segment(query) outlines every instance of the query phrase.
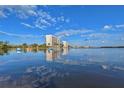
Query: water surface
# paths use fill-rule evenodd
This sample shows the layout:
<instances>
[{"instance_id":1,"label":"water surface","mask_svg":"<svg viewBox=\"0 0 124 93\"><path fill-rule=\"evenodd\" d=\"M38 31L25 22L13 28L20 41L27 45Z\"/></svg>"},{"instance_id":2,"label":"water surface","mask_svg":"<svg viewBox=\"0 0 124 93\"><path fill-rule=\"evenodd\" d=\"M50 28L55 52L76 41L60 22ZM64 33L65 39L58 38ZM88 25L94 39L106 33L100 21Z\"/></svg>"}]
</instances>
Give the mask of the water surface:
<instances>
[{"instance_id":1,"label":"water surface","mask_svg":"<svg viewBox=\"0 0 124 93\"><path fill-rule=\"evenodd\" d=\"M0 54L0 87L50 87L62 87L60 88L67 87L79 87L77 88L84 87L124 87L124 48L117 48L87 49L66 49L66 48L62 50L52 50L32 51L20 51L22 52L14 51L9 51L4 54Z\"/></svg>"}]
</instances>

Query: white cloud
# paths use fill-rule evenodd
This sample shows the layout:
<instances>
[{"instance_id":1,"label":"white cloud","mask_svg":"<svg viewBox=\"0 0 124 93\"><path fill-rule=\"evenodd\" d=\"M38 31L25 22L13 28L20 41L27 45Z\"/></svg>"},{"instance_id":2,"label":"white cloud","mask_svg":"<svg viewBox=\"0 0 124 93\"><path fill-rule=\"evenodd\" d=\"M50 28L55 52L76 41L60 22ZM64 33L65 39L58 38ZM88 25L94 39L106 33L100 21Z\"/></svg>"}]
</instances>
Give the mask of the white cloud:
<instances>
[{"instance_id":1,"label":"white cloud","mask_svg":"<svg viewBox=\"0 0 124 93\"><path fill-rule=\"evenodd\" d=\"M40 17L41 18L39 18L35 21L41 25L51 26L52 24L46 20Z\"/></svg>"},{"instance_id":2,"label":"white cloud","mask_svg":"<svg viewBox=\"0 0 124 93\"><path fill-rule=\"evenodd\" d=\"M46 30L47 26L41 25L40 23L36 23L35 26L37 28L41 29L42 30Z\"/></svg>"},{"instance_id":3,"label":"white cloud","mask_svg":"<svg viewBox=\"0 0 124 93\"><path fill-rule=\"evenodd\" d=\"M69 23L70 21L70 19L68 19L63 16L59 16L58 18L57 16L57 20L61 22L64 22Z\"/></svg>"},{"instance_id":4,"label":"white cloud","mask_svg":"<svg viewBox=\"0 0 124 93\"><path fill-rule=\"evenodd\" d=\"M121 40L124 40L124 37L121 37Z\"/></svg>"},{"instance_id":5,"label":"white cloud","mask_svg":"<svg viewBox=\"0 0 124 93\"><path fill-rule=\"evenodd\" d=\"M92 30L80 29L77 30L73 29L68 29L70 30L66 30L59 32L58 32L54 34L60 38L65 37L66 37L79 34L84 34L85 33L92 32Z\"/></svg>"},{"instance_id":6,"label":"white cloud","mask_svg":"<svg viewBox=\"0 0 124 93\"><path fill-rule=\"evenodd\" d=\"M103 28L106 30L108 30L112 29L112 25L105 25Z\"/></svg>"},{"instance_id":7,"label":"white cloud","mask_svg":"<svg viewBox=\"0 0 124 93\"><path fill-rule=\"evenodd\" d=\"M61 28L59 27L54 28L57 30L58 30Z\"/></svg>"},{"instance_id":8,"label":"white cloud","mask_svg":"<svg viewBox=\"0 0 124 93\"><path fill-rule=\"evenodd\" d=\"M61 16L56 19L59 21L63 21L64 23L65 19L64 16Z\"/></svg>"},{"instance_id":9,"label":"white cloud","mask_svg":"<svg viewBox=\"0 0 124 93\"><path fill-rule=\"evenodd\" d=\"M104 38L110 36L109 34L105 33L94 33L87 35L87 37L90 36L88 37L95 38Z\"/></svg>"},{"instance_id":10,"label":"white cloud","mask_svg":"<svg viewBox=\"0 0 124 93\"><path fill-rule=\"evenodd\" d=\"M94 43L99 44L103 44L108 42L108 40L103 40L97 39L99 40L89 40L84 42L88 42L90 44L91 43L96 44Z\"/></svg>"},{"instance_id":11,"label":"white cloud","mask_svg":"<svg viewBox=\"0 0 124 93\"><path fill-rule=\"evenodd\" d=\"M120 24L122 25L115 25L116 28L124 28L124 24Z\"/></svg>"},{"instance_id":12,"label":"white cloud","mask_svg":"<svg viewBox=\"0 0 124 93\"><path fill-rule=\"evenodd\" d=\"M35 27L29 24L25 23L22 22L21 24L29 28L33 28Z\"/></svg>"},{"instance_id":13,"label":"white cloud","mask_svg":"<svg viewBox=\"0 0 124 93\"><path fill-rule=\"evenodd\" d=\"M56 22L55 18L50 15L49 13L42 10L38 10L40 11L37 11L38 17L42 18L43 19L49 20L53 22Z\"/></svg>"},{"instance_id":14,"label":"white cloud","mask_svg":"<svg viewBox=\"0 0 124 93\"><path fill-rule=\"evenodd\" d=\"M66 19L65 22L68 23L71 21L68 19Z\"/></svg>"},{"instance_id":15,"label":"white cloud","mask_svg":"<svg viewBox=\"0 0 124 93\"><path fill-rule=\"evenodd\" d=\"M28 6L30 5L26 6L28 5L24 5L22 6L17 6L13 7L13 8L17 14L18 17L23 18L27 18L31 16L37 16L36 10L37 8L37 6Z\"/></svg>"},{"instance_id":16,"label":"white cloud","mask_svg":"<svg viewBox=\"0 0 124 93\"><path fill-rule=\"evenodd\" d=\"M38 16L35 21L34 23L35 27L39 28L40 29L45 30L47 28L55 25L57 21L56 18L52 17L51 15L46 12L42 10L41 10L39 11L38 12Z\"/></svg>"},{"instance_id":17,"label":"white cloud","mask_svg":"<svg viewBox=\"0 0 124 93\"><path fill-rule=\"evenodd\" d=\"M62 28L62 25L59 26L54 29L58 30Z\"/></svg>"},{"instance_id":18,"label":"white cloud","mask_svg":"<svg viewBox=\"0 0 124 93\"><path fill-rule=\"evenodd\" d=\"M2 5L4 6L0 6L0 11L2 11L3 15L5 15L7 17L9 12L9 14L12 14L14 13L18 16L16 17L23 18L28 18L30 16L37 16L36 10L37 8L37 6L25 5L19 5L15 6L17 5L10 6L6 6ZM7 12L6 13L6 11L7 11Z\"/></svg>"},{"instance_id":19,"label":"white cloud","mask_svg":"<svg viewBox=\"0 0 124 93\"><path fill-rule=\"evenodd\" d=\"M45 18L40 17L38 18L37 18L34 24L35 26L36 27L40 29L45 30L46 28L51 26L52 24L50 20L45 20Z\"/></svg>"},{"instance_id":20,"label":"white cloud","mask_svg":"<svg viewBox=\"0 0 124 93\"><path fill-rule=\"evenodd\" d=\"M107 30L112 31L123 31L124 25L124 24L121 24L117 25L105 25L102 30L105 31L109 31Z\"/></svg>"},{"instance_id":21,"label":"white cloud","mask_svg":"<svg viewBox=\"0 0 124 93\"><path fill-rule=\"evenodd\" d=\"M124 29L124 24L121 24L117 25L105 25L103 28L103 30L107 30L116 31L122 31L123 27Z\"/></svg>"},{"instance_id":22,"label":"white cloud","mask_svg":"<svg viewBox=\"0 0 124 93\"><path fill-rule=\"evenodd\" d=\"M2 12L4 11L0 11L0 17L6 18L7 16Z\"/></svg>"},{"instance_id":23,"label":"white cloud","mask_svg":"<svg viewBox=\"0 0 124 93\"><path fill-rule=\"evenodd\" d=\"M83 34L81 35L82 39L86 42L98 42L99 40L99 44L101 41L101 43L105 43L105 39L108 39L111 35L112 34L102 33L91 33L87 34Z\"/></svg>"},{"instance_id":24,"label":"white cloud","mask_svg":"<svg viewBox=\"0 0 124 93\"><path fill-rule=\"evenodd\" d=\"M27 34L29 35L22 34L24 35L20 34L15 34L2 31L0 31L0 35L4 35L13 37L22 38L40 38L44 36L45 35L33 36L35 35L31 35Z\"/></svg>"},{"instance_id":25,"label":"white cloud","mask_svg":"<svg viewBox=\"0 0 124 93\"><path fill-rule=\"evenodd\" d=\"M39 10L37 6L29 5L20 5L6 6L2 5L1 7L0 5L0 17L4 18L6 17L10 17L8 16L13 14L16 15L17 18L23 19L23 21L29 18L33 18L32 25L26 24L22 24L24 25L31 28L35 27L36 28L43 30L45 30L49 27L50 27L54 26L56 29L56 25L57 27L60 22L62 23L60 25L67 23L68 23L71 21L63 16L58 16L60 15L56 16L52 16L49 12L47 12L44 10L40 8Z\"/></svg>"}]
</instances>

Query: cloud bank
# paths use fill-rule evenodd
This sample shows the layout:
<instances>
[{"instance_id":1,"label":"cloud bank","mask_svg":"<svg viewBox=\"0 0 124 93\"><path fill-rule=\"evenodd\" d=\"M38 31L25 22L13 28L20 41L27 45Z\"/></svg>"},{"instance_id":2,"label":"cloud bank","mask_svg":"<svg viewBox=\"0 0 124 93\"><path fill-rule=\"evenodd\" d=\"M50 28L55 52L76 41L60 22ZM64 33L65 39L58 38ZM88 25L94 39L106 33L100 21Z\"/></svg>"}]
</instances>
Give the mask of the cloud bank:
<instances>
[{"instance_id":1,"label":"cloud bank","mask_svg":"<svg viewBox=\"0 0 124 93\"><path fill-rule=\"evenodd\" d=\"M70 19L66 18L63 16L62 15L58 16L53 16L48 12L42 9L43 8L39 9L38 7L40 6L30 5L18 5L10 6L4 5L6 6L0 6L0 18L8 18L10 15L15 14L17 18L21 19L24 21L20 23L22 23L25 27L26 26L30 28L37 28L41 30L45 30L50 27L57 26L58 26L57 24L61 22L61 23L66 24L64 23L69 23L70 21ZM32 23L28 24L30 23L26 23L24 22L27 18L28 19L30 18L34 18L35 19Z\"/></svg>"}]
</instances>

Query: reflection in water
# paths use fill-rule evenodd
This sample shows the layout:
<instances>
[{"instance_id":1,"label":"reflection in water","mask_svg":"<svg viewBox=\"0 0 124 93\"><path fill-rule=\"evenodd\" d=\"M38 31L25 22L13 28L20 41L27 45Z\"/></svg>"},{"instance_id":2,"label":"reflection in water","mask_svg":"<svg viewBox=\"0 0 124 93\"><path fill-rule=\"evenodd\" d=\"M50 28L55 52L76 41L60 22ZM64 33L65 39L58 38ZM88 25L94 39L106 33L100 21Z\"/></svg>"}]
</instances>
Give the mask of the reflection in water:
<instances>
[{"instance_id":1,"label":"reflection in water","mask_svg":"<svg viewBox=\"0 0 124 93\"><path fill-rule=\"evenodd\" d=\"M69 48L63 48L63 52L62 55L67 55L69 51Z\"/></svg>"},{"instance_id":2,"label":"reflection in water","mask_svg":"<svg viewBox=\"0 0 124 93\"><path fill-rule=\"evenodd\" d=\"M59 56L58 52L54 50L46 50L46 60L48 61L52 61L58 57L56 56Z\"/></svg>"},{"instance_id":3,"label":"reflection in water","mask_svg":"<svg viewBox=\"0 0 124 93\"><path fill-rule=\"evenodd\" d=\"M19 48L17 48L16 51L17 54L19 54L23 51ZM25 51L24 52L25 54Z\"/></svg>"},{"instance_id":4,"label":"reflection in water","mask_svg":"<svg viewBox=\"0 0 124 93\"><path fill-rule=\"evenodd\" d=\"M58 58L60 58L61 54L63 55L67 55L69 50L68 48L64 48L62 49L57 49L59 50L55 49L57 50L53 49L47 49L46 52L46 61L52 61Z\"/></svg>"},{"instance_id":5,"label":"reflection in water","mask_svg":"<svg viewBox=\"0 0 124 93\"><path fill-rule=\"evenodd\" d=\"M10 54L7 52L10 50L6 49L0 49L0 56L6 55Z\"/></svg>"},{"instance_id":6,"label":"reflection in water","mask_svg":"<svg viewBox=\"0 0 124 93\"><path fill-rule=\"evenodd\" d=\"M32 49L34 48L21 48L23 49L19 48L19 49L20 50L16 49L16 53L19 53L17 54L22 53L26 53L31 52L36 53L40 51L44 51L46 50L41 50L37 48ZM15 49L14 48L14 50L15 50Z\"/></svg>"},{"instance_id":7,"label":"reflection in water","mask_svg":"<svg viewBox=\"0 0 124 93\"><path fill-rule=\"evenodd\" d=\"M9 55L6 55L0 56L0 87L124 87L124 61L123 63L124 57L124 49L70 49L64 48L62 49L56 49L58 50L53 49L43 50L34 52L30 50L21 50L20 52L22 53L18 54L17 53L18 51L8 51Z\"/></svg>"},{"instance_id":8,"label":"reflection in water","mask_svg":"<svg viewBox=\"0 0 124 93\"><path fill-rule=\"evenodd\" d=\"M101 65L102 69L105 70L109 69L108 65Z\"/></svg>"},{"instance_id":9,"label":"reflection in water","mask_svg":"<svg viewBox=\"0 0 124 93\"><path fill-rule=\"evenodd\" d=\"M120 66L116 66L106 65L101 65L102 69L105 70L109 70L120 71L124 71L124 67Z\"/></svg>"},{"instance_id":10,"label":"reflection in water","mask_svg":"<svg viewBox=\"0 0 124 93\"><path fill-rule=\"evenodd\" d=\"M61 73L54 69L47 68L46 66L42 66L34 67L35 66L27 68L24 74L20 76L22 77L18 78L14 78L14 77L13 75L9 76L0 76L0 87L46 87L55 86L53 82L52 84L52 78L55 77L61 78L65 77L69 75L69 73L65 72L67 73Z\"/></svg>"}]
</instances>

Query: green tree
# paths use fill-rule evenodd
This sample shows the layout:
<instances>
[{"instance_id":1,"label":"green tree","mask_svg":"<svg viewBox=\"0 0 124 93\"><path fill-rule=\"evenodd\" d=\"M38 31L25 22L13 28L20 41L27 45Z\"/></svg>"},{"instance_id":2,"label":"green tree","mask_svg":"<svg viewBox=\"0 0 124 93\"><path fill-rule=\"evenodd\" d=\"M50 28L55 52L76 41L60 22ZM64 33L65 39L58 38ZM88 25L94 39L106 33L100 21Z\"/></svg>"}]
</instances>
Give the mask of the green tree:
<instances>
[{"instance_id":1,"label":"green tree","mask_svg":"<svg viewBox=\"0 0 124 93\"><path fill-rule=\"evenodd\" d=\"M29 46L25 43L23 43L22 46L23 48L27 48Z\"/></svg>"}]
</instances>

